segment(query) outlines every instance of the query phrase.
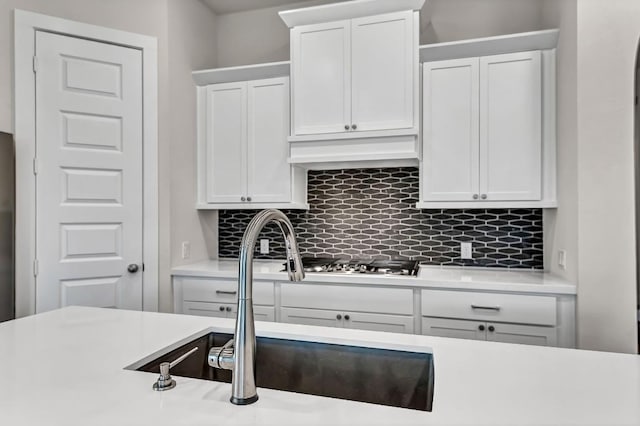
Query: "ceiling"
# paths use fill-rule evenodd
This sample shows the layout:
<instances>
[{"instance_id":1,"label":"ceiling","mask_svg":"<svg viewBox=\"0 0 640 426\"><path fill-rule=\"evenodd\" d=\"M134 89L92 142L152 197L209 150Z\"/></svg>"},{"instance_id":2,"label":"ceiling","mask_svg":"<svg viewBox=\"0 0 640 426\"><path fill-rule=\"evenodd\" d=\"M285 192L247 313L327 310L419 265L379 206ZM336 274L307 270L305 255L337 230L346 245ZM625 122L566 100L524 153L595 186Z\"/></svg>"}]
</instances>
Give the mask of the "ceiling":
<instances>
[{"instance_id":1,"label":"ceiling","mask_svg":"<svg viewBox=\"0 0 640 426\"><path fill-rule=\"evenodd\" d=\"M295 3L301 3L303 0L201 0L206 4L218 15L245 11L257 9L262 9L271 7L282 6ZM305 1L305 6L340 2L346 0L312 0L310 1Z\"/></svg>"}]
</instances>

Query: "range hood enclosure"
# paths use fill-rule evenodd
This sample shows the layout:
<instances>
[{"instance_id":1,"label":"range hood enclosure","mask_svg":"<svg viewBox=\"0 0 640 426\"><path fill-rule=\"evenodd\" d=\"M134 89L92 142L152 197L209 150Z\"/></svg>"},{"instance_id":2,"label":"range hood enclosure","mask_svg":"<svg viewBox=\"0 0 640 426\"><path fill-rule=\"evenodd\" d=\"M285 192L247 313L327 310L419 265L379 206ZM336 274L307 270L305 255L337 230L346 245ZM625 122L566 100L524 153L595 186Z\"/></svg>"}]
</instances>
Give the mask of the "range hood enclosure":
<instances>
[{"instance_id":1,"label":"range hood enclosure","mask_svg":"<svg viewBox=\"0 0 640 426\"><path fill-rule=\"evenodd\" d=\"M378 132L363 132L354 138L353 134L349 134L348 138L341 135L325 135L321 140L317 137L313 139L292 137L289 141L289 161L293 164L311 170L324 170L350 168L388 167L419 166L420 149L417 131L388 131L383 135Z\"/></svg>"}]
</instances>

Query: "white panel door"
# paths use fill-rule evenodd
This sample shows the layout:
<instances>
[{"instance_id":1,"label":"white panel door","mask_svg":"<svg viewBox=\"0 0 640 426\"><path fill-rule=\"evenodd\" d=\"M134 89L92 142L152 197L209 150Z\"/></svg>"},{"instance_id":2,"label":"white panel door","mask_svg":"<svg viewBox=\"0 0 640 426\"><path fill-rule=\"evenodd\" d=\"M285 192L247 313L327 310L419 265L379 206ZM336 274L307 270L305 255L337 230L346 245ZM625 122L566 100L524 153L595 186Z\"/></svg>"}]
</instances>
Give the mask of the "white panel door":
<instances>
[{"instance_id":1,"label":"white panel door","mask_svg":"<svg viewBox=\"0 0 640 426\"><path fill-rule=\"evenodd\" d=\"M422 197L423 201L469 201L479 198L479 58L467 58L454 60L423 63L423 148Z\"/></svg>"},{"instance_id":2,"label":"white panel door","mask_svg":"<svg viewBox=\"0 0 640 426\"><path fill-rule=\"evenodd\" d=\"M412 334L414 330L414 320L413 316L407 316L367 313L349 312L343 316L345 328L350 328L368 330Z\"/></svg>"},{"instance_id":3,"label":"white panel door","mask_svg":"<svg viewBox=\"0 0 640 426\"><path fill-rule=\"evenodd\" d=\"M547 327L524 325L493 323L487 323L487 340L500 342L511 343L526 344L544 346L557 346L557 329L554 327Z\"/></svg>"},{"instance_id":4,"label":"white panel door","mask_svg":"<svg viewBox=\"0 0 640 426\"><path fill-rule=\"evenodd\" d=\"M247 196L254 202L291 202L291 165L287 162L288 154L289 102L289 79L285 77L248 82L248 183Z\"/></svg>"},{"instance_id":5,"label":"white panel door","mask_svg":"<svg viewBox=\"0 0 640 426\"><path fill-rule=\"evenodd\" d=\"M242 82L211 85L207 87L207 134L206 138L207 174L206 192L207 202L216 203L239 203L246 197L247 179L246 151L247 147L247 82Z\"/></svg>"},{"instance_id":6,"label":"white panel door","mask_svg":"<svg viewBox=\"0 0 640 426\"><path fill-rule=\"evenodd\" d=\"M280 312L281 312L280 322L287 323L331 327L343 327L343 321L341 312L328 310L312 309L288 308L283 307Z\"/></svg>"},{"instance_id":7,"label":"white panel door","mask_svg":"<svg viewBox=\"0 0 640 426\"><path fill-rule=\"evenodd\" d=\"M352 124L360 131L412 128L414 124L414 96L418 96L414 88L414 77L418 71L417 54L417 47L414 41L414 16L412 11L403 12L353 19L351 27L352 77Z\"/></svg>"},{"instance_id":8,"label":"white panel door","mask_svg":"<svg viewBox=\"0 0 640 426\"><path fill-rule=\"evenodd\" d=\"M489 201L516 200L541 200L541 191L542 146L541 139L541 99L542 95L541 80L541 55L539 51L533 51L484 57L480 58L480 162L481 166L480 185L481 197Z\"/></svg>"},{"instance_id":9,"label":"white panel door","mask_svg":"<svg viewBox=\"0 0 640 426\"><path fill-rule=\"evenodd\" d=\"M427 317L422 317L422 334L434 336L479 340L486 340L486 324L483 322Z\"/></svg>"},{"instance_id":10,"label":"white panel door","mask_svg":"<svg viewBox=\"0 0 640 426\"><path fill-rule=\"evenodd\" d=\"M351 100L350 41L350 21L339 21L328 23L295 27L291 31L293 75L293 134L298 135L345 132L345 126L351 124L350 104Z\"/></svg>"},{"instance_id":11,"label":"white panel door","mask_svg":"<svg viewBox=\"0 0 640 426\"><path fill-rule=\"evenodd\" d=\"M41 312L68 305L84 305L142 310L142 58L139 50L37 31L36 50L39 65L36 77L36 146L39 168L37 175L37 254L39 269L36 281L36 311ZM137 265L138 273L127 273L128 264Z\"/></svg>"}]
</instances>

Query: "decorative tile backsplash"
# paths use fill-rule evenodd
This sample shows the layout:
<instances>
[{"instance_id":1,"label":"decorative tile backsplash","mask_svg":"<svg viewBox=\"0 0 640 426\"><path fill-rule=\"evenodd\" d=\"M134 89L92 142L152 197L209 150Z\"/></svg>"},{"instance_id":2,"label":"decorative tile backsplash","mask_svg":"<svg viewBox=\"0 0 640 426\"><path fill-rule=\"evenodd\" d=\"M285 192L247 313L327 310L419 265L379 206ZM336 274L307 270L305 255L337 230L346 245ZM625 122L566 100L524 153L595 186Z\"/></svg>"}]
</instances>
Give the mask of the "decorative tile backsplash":
<instances>
[{"instance_id":1,"label":"decorative tile backsplash","mask_svg":"<svg viewBox=\"0 0 640 426\"><path fill-rule=\"evenodd\" d=\"M426 264L543 269L543 230L541 209L509 209L421 210L415 208L419 193L418 168L386 168L382 169L358 169L323 171L308 171L308 197L310 211L286 210L297 234L300 252L305 256L323 255L352 257L381 258L408 257L419 260ZM257 210L222 210L219 215L219 256L223 258L237 257L243 232ZM256 249L255 258L283 259L285 254L282 236L275 225L267 225L259 237L270 239L270 255L261 255ZM473 260L460 259L460 242L473 242Z\"/></svg>"}]
</instances>

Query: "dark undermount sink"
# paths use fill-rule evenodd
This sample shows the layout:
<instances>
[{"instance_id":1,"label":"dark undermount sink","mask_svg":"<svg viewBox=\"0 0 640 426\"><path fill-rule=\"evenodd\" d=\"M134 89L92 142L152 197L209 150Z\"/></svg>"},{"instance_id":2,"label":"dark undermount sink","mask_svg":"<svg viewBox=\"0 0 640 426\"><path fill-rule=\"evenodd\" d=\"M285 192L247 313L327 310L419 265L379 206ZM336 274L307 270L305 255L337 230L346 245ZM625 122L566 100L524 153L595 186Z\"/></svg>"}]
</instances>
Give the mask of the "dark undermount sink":
<instances>
[{"instance_id":1,"label":"dark undermount sink","mask_svg":"<svg viewBox=\"0 0 640 426\"><path fill-rule=\"evenodd\" d=\"M258 388L266 388L419 410L431 411L434 387L434 367L432 353L413 352L262 337L258 337L256 355L256 378ZM231 383L231 371L215 369L208 365L207 356L211 347L224 345L233 335L211 332L160 356L135 370L158 373L160 363L172 361L196 346L199 350L171 370L171 375Z\"/></svg>"}]
</instances>

